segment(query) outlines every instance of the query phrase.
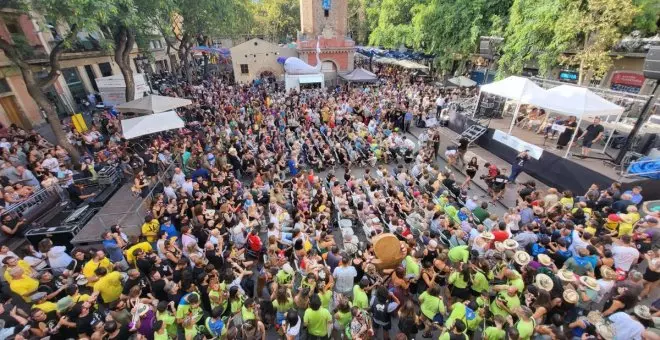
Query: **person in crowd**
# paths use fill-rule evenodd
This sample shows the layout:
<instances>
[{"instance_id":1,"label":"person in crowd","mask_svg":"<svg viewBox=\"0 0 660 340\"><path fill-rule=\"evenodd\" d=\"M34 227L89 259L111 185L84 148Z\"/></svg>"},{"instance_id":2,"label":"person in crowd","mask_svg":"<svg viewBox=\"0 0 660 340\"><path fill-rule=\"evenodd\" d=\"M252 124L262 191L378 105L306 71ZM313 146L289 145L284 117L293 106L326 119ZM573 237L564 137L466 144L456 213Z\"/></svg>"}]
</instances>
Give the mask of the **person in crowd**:
<instances>
[{"instance_id":1,"label":"person in crowd","mask_svg":"<svg viewBox=\"0 0 660 340\"><path fill-rule=\"evenodd\" d=\"M193 83L165 81L160 87L163 95L190 99L193 104L176 110L187 123L177 132L163 132L132 141L121 140L121 121L110 112L94 113L89 133L80 134L66 125L67 134L85 156L83 166L75 165L65 150L48 144L37 134L15 127L7 130L0 145L6 151L0 171L6 209L28 204L35 190L76 190L85 183L78 178L100 178L102 168L115 166L133 188L142 209L141 225L123 228L112 220L98 235L98 243L79 249L53 235L30 247L14 250L9 242L0 246L4 286L0 317L6 324L0 333L22 338L159 339L264 339L279 336L289 339L409 339L420 335L443 339L518 339L611 338L653 339L655 306L643 298L657 297L660 232L657 212L643 213L645 203L641 187L624 190L622 184L592 187L580 197L531 181L516 187L517 202L504 210L495 202L504 196L507 182L515 182L529 159L529 151L520 152L509 173L492 163L484 165L489 196L467 193L480 166L475 158L463 164L468 142L447 149L450 166L438 162L442 128L431 127L417 144L412 137L421 128L412 124L413 118L439 115L462 96L476 96L475 90L439 90L433 85L416 82L396 67L380 66L381 85L339 86L331 91L316 89L286 92L267 78L251 84L234 84L211 77ZM16 239L30 226L29 215L3 213L2 235ZM579 132L574 119L570 119L558 145L567 145L575 132L585 148L602 138L595 129ZM465 181L452 166L460 160L468 177Z\"/></svg>"}]
</instances>

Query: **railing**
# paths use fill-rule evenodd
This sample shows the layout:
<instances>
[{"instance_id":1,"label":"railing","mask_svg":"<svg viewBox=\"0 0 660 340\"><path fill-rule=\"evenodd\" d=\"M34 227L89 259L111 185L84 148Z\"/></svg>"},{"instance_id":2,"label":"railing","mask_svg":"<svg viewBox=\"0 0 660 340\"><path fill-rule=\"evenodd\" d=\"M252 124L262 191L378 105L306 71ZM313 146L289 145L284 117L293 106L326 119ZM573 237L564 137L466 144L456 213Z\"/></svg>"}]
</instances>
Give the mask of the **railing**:
<instances>
[{"instance_id":1,"label":"railing","mask_svg":"<svg viewBox=\"0 0 660 340\"><path fill-rule=\"evenodd\" d=\"M51 200L56 197L57 200L62 201L69 199L66 193L59 185L54 185L49 187L40 189L23 201L11 205L3 212L2 216L13 215L23 218L25 213L34 207L44 204L46 201Z\"/></svg>"}]
</instances>

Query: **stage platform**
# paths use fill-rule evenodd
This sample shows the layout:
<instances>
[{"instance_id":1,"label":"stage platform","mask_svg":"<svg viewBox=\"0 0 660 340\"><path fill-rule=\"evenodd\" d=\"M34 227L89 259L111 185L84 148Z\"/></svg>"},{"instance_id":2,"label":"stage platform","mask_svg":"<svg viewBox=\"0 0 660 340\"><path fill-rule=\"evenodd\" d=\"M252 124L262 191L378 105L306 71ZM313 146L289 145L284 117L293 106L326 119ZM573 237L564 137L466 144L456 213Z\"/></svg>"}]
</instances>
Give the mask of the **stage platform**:
<instances>
[{"instance_id":1,"label":"stage platform","mask_svg":"<svg viewBox=\"0 0 660 340\"><path fill-rule=\"evenodd\" d=\"M601 159L585 158L581 158L573 155L581 155L581 140L573 144L568 159L573 162L589 168L615 181L626 182L632 182L639 179L622 177L613 166L606 165ZM512 135L544 149L544 152L550 152L558 156L563 158L566 152L566 149L561 150L556 148L557 139L560 133L556 134L555 139L545 139L543 134L538 134L533 131L515 126L512 131ZM615 159L618 154L618 149L609 148L605 150L607 155L603 154L602 152L606 139L593 146L589 156L594 157L609 159L608 155ZM506 117L502 119L493 119L489 121L488 127L502 131L506 133L509 129L512 117ZM586 128L592 122L582 122L582 129Z\"/></svg>"},{"instance_id":2,"label":"stage platform","mask_svg":"<svg viewBox=\"0 0 660 340\"><path fill-rule=\"evenodd\" d=\"M127 183L120 187L117 191L100 210L81 230L73 239L71 242L74 246L82 246L102 243L101 236L102 232L108 230L113 225L118 224L122 226L124 232L128 235L140 235L140 228L144 221L148 208L142 198L134 196L131 191L131 183Z\"/></svg>"}]
</instances>

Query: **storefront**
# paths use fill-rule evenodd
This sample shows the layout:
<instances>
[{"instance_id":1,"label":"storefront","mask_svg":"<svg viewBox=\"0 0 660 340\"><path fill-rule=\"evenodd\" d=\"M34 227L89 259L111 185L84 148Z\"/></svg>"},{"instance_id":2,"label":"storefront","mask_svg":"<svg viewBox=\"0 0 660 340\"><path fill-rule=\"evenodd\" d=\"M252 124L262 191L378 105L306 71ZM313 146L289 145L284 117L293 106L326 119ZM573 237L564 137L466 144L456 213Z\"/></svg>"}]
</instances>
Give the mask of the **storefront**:
<instances>
[{"instance_id":1,"label":"storefront","mask_svg":"<svg viewBox=\"0 0 660 340\"><path fill-rule=\"evenodd\" d=\"M610 84L610 88L613 90L637 94L639 93L644 83L645 77L641 74L630 72L624 72L620 71L613 74L611 80Z\"/></svg>"}]
</instances>

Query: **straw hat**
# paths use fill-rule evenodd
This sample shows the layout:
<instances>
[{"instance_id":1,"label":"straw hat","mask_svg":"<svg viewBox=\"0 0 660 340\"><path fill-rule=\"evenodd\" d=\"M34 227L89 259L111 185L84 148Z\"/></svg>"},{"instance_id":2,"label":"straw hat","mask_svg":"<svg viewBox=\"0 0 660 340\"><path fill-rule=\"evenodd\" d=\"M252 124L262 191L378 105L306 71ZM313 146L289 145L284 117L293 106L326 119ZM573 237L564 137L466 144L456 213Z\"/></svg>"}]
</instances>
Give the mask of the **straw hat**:
<instances>
[{"instance_id":1,"label":"straw hat","mask_svg":"<svg viewBox=\"0 0 660 340\"><path fill-rule=\"evenodd\" d=\"M577 303L579 299L579 295L578 294L575 290L571 289L565 289L563 293L563 299L567 302L572 304L576 304Z\"/></svg>"},{"instance_id":2,"label":"straw hat","mask_svg":"<svg viewBox=\"0 0 660 340\"><path fill-rule=\"evenodd\" d=\"M585 286L593 290L598 291L600 290L600 287L596 279L586 276L580 276L579 281Z\"/></svg>"},{"instance_id":3,"label":"straw hat","mask_svg":"<svg viewBox=\"0 0 660 340\"><path fill-rule=\"evenodd\" d=\"M503 241L503 244L504 248L510 250L514 250L518 249L519 245L518 242L512 239L507 239Z\"/></svg>"},{"instance_id":4,"label":"straw hat","mask_svg":"<svg viewBox=\"0 0 660 340\"><path fill-rule=\"evenodd\" d=\"M531 258L529 254L527 252L523 251L516 251L514 255L514 261L520 265L523 266L527 265L531 260Z\"/></svg>"},{"instance_id":5,"label":"straw hat","mask_svg":"<svg viewBox=\"0 0 660 340\"><path fill-rule=\"evenodd\" d=\"M554 286L554 282L553 281L548 275L540 273L536 275L534 285L539 288L548 292L552 290Z\"/></svg>"},{"instance_id":6,"label":"straw hat","mask_svg":"<svg viewBox=\"0 0 660 340\"><path fill-rule=\"evenodd\" d=\"M601 266L600 269L601 276L606 280L615 280L617 279L617 275L615 271L611 268L606 266Z\"/></svg>"},{"instance_id":7,"label":"straw hat","mask_svg":"<svg viewBox=\"0 0 660 340\"><path fill-rule=\"evenodd\" d=\"M565 269L561 269L557 272L557 276L563 281L572 282L576 281L576 279L575 275L572 271Z\"/></svg>"},{"instance_id":8,"label":"straw hat","mask_svg":"<svg viewBox=\"0 0 660 340\"><path fill-rule=\"evenodd\" d=\"M587 318L587 319L591 324L596 325L604 322L604 319L601 312L597 311L592 311L588 313Z\"/></svg>"},{"instance_id":9,"label":"straw hat","mask_svg":"<svg viewBox=\"0 0 660 340\"><path fill-rule=\"evenodd\" d=\"M543 266L550 267L552 264L553 263L551 258L548 255L544 254L540 254L536 257L538 258L538 262L542 264Z\"/></svg>"},{"instance_id":10,"label":"straw hat","mask_svg":"<svg viewBox=\"0 0 660 340\"><path fill-rule=\"evenodd\" d=\"M504 249L504 244L501 242L498 241L494 243L495 249L500 252L504 252L506 249L505 247Z\"/></svg>"},{"instance_id":11,"label":"straw hat","mask_svg":"<svg viewBox=\"0 0 660 340\"><path fill-rule=\"evenodd\" d=\"M491 232L485 231L480 234L480 237L486 240L494 240L495 237Z\"/></svg>"},{"instance_id":12,"label":"straw hat","mask_svg":"<svg viewBox=\"0 0 660 340\"><path fill-rule=\"evenodd\" d=\"M634 307L634 314L640 318L648 320L651 320L652 318L649 307L645 305L638 305Z\"/></svg>"},{"instance_id":13,"label":"straw hat","mask_svg":"<svg viewBox=\"0 0 660 340\"><path fill-rule=\"evenodd\" d=\"M613 340L615 335L615 330L612 324L611 324L603 322L600 323L595 325L596 329L596 331L603 339L608 340Z\"/></svg>"}]
</instances>

